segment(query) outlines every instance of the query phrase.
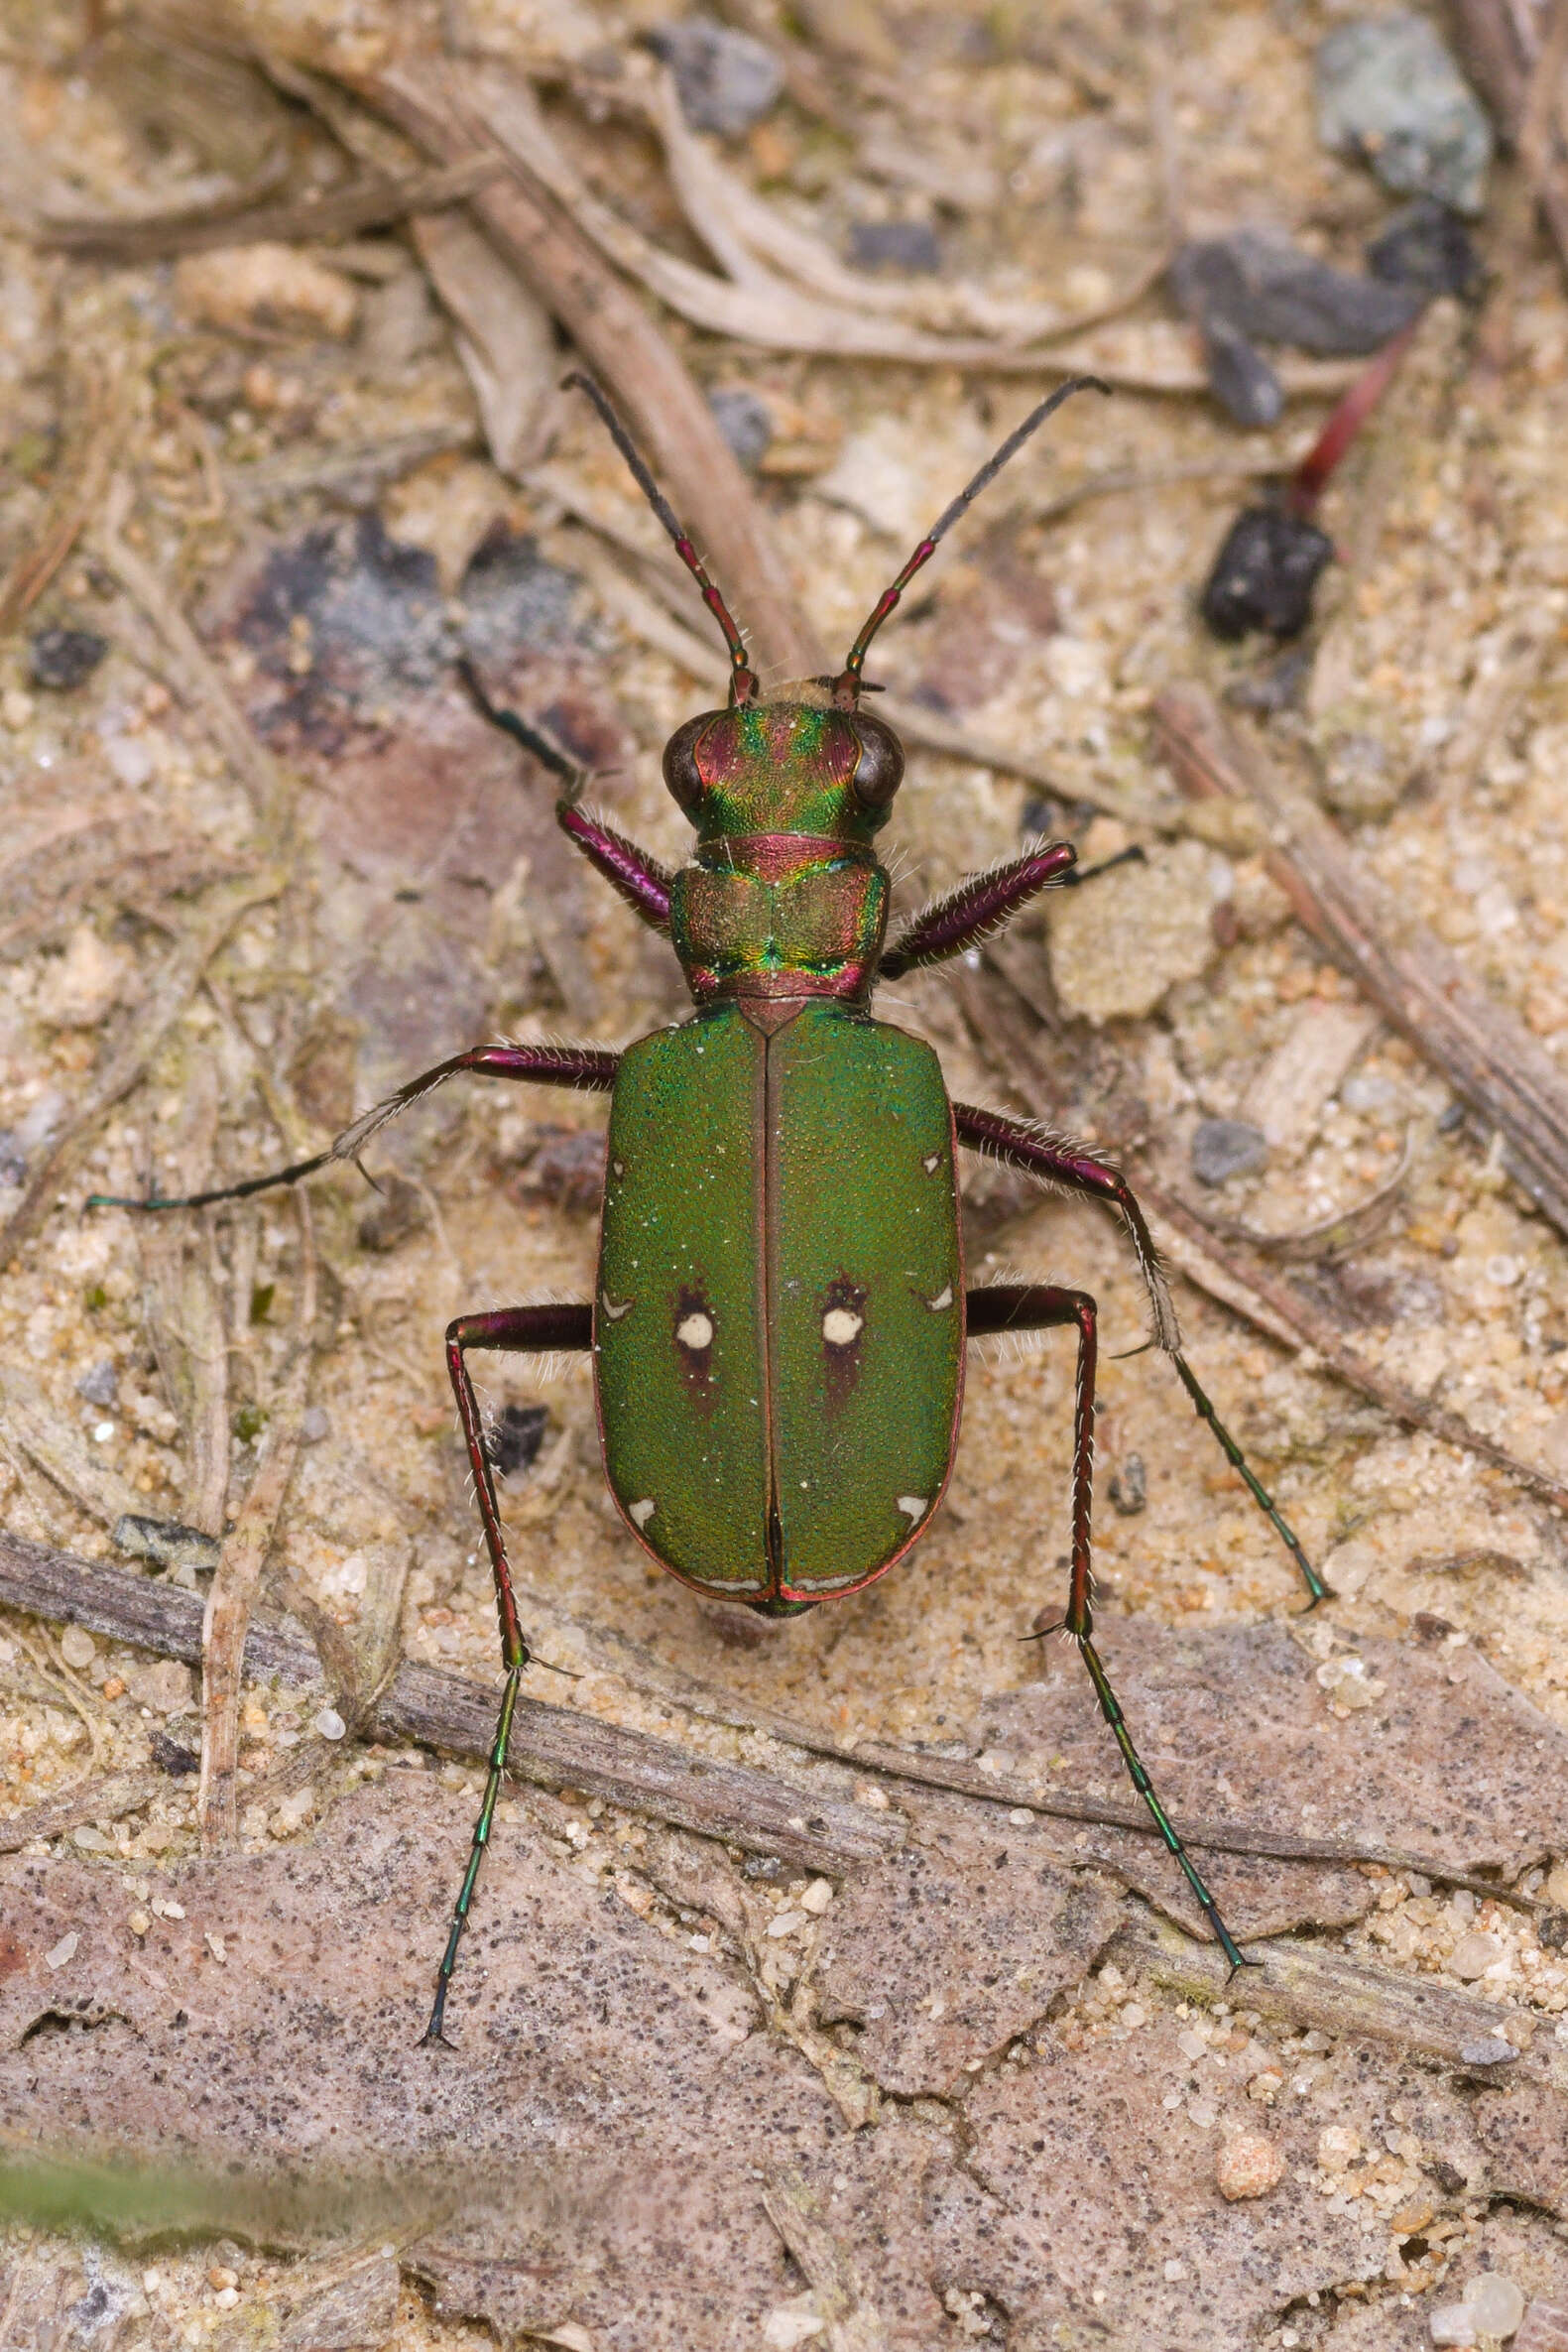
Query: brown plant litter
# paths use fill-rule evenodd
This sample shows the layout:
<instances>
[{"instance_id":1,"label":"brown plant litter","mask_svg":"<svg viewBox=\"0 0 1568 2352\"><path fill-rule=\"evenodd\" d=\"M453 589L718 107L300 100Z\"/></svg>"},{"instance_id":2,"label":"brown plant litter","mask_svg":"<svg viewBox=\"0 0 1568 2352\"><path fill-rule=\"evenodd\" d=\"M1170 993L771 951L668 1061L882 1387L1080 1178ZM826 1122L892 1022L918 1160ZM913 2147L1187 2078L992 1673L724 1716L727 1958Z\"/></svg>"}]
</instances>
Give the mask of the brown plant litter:
<instances>
[{"instance_id":1,"label":"brown plant litter","mask_svg":"<svg viewBox=\"0 0 1568 2352\"><path fill-rule=\"evenodd\" d=\"M783 94L734 134L694 130L659 47L674 11L620 1L28 4L0 30L0 2342L8 2352L455 2352L538 2341L572 2352L1414 2351L1503 2315L1520 2352L1568 2342L1568 1271L1565 370L1560 12L1465 0L1440 20L1507 140L1477 236L1485 304L1435 306L1318 511L1339 555L1294 645L1208 640L1195 597L1235 510L1292 474L1355 364L1270 351L1288 402L1267 433L1231 427L1161 274L1175 244L1264 228L1352 273L1392 208L1370 172L1316 144L1312 58L1343 7L1136 9L723 0L710 39L757 43ZM496 1623L439 1354L454 1312L591 1289L601 1111L513 1089L446 1090L396 1129L310 1193L142 1227L81 1197L220 1182L308 1150L409 1071L498 1031L619 1046L682 1010L670 955L568 858L545 774L480 725L452 679L456 654L590 771L594 798L664 860L684 853L658 751L723 677L710 625L565 372L587 364L622 406L774 681L822 669L945 500L1062 372L1095 365L1118 397L1069 406L942 551L877 651L910 768L889 835L902 909L1044 831L1133 865L881 1001L939 1048L956 1093L1047 1119L1130 1161L1172 1257L1191 1359L1335 1591L1316 1614L1145 1334L1137 1276L1106 1221L977 1167L965 1201L971 1280L1049 1275L1101 1300L1099 1635L1136 1738L1257 1966L1231 1981L1131 1796L1077 1662L1046 1639L1065 1587L1070 1353L976 1351L947 1506L897 1577L784 1629L708 1606L650 1570L607 1510L586 1383L493 1358L487 1407L546 1409L537 1456L502 1493L539 1671L529 1683L443 2050L418 2046L494 1721ZM1263 1135L1245 1171L1197 1181L1215 1122Z\"/></svg>"}]
</instances>

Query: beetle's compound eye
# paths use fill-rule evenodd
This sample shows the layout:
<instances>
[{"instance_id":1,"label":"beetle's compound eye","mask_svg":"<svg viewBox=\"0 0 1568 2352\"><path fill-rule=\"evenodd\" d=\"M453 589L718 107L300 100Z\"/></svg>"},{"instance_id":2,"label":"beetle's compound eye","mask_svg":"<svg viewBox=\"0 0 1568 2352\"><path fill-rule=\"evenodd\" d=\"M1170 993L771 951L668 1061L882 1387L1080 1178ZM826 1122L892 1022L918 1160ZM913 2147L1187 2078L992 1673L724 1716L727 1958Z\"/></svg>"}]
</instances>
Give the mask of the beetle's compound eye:
<instances>
[{"instance_id":1,"label":"beetle's compound eye","mask_svg":"<svg viewBox=\"0 0 1568 2352\"><path fill-rule=\"evenodd\" d=\"M903 748L891 728L869 715L857 714L853 723L861 744L860 757L852 778L854 791L862 804L871 808L886 808L902 783L905 764Z\"/></svg>"},{"instance_id":2,"label":"beetle's compound eye","mask_svg":"<svg viewBox=\"0 0 1568 2352\"><path fill-rule=\"evenodd\" d=\"M710 712L700 714L681 725L669 739L663 752L663 771L667 789L688 817L694 817L705 788L696 760L697 744L719 714Z\"/></svg>"}]
</instances>

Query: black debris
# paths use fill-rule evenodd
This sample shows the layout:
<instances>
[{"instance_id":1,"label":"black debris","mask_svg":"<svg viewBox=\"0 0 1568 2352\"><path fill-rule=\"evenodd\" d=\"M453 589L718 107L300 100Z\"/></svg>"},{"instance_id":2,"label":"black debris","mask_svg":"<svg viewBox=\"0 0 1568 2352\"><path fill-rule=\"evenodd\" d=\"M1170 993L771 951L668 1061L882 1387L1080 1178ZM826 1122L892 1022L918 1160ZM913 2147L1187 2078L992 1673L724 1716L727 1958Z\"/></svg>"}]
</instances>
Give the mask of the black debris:
<instances>
[{"instance_id":1,"label":"black debris","mask_svg":"<svg viewBox=\"0 0 1568 2352\"><path fill-rule=\"evenodd\" d=\"M1246 508L1230 526L1200 595L1201 616L1215 635L1230 642L1258 629L1283 639L1299 634L1310 618L1312 594L1318 577L1335 553L1331 539L1313 524L1280 508Z\"/></svg>"},{"instance_id":2,"label":"black debris","mask_svg":"<svg viewBox=\"0 0 1568 2352\"><path fill-rule=\"evenodd\" d=\"M485 1439L486 1457L495 1471L504 1478L530 1468L539 1455L548 1423L547 1409L541 1405L522 1406L508 1403L487 1431Z\"/></svg>"},{"instance_id":3,"label":"black debris","mask_svg":"<svg viewBox=\"0 0 1568 2352\"><path fill-rule=\"evenodd\" d=\"M158 1768L175 1777L190 1776L200 1772L200 1760L198 1755L175 1740L163 1731L156 1730L151 1734L150 1747L151 1759Z\"/></svg>"},{"instance_id":4,"label":"black debris","mask_svg":"<svg viewBox=\"0 0 1568 2352\"><path fill-rule=\"evenodd\" d=\"M116 1521L110 1539L117 1549L130 1556L146 1559L165 1569L186 1566L203 1571L213 1571L219 1563L220 1546L218 1539L181 1523L128 1514Z\"/></svg>"},{"instance_id":5,"label":"black debris","mask_svg":"<svg viewBox=\"0 0 1568 2352\"><path fill-rule=\"evenodd\" d=\"M91 675L108 651L108 641L94 631L54 625L37 632L30 642L29 669L32 683L53 690L68 690L78 686Z\"/></svg>"},{"instance_id":6,"label":"black debris","mask_svg":"<svg viewBox=\"0 0 1568 2352\"><path fill-rule=\"evenodd\" d=\"M1251 1123L1232 1119L1210 1118L1200 1121L1193 1134L1189 1155L1194 1176L1206 1186L1218 1186L1237 1175L1257 1173L1267 1163L1268 1144L1263 1132Z\"/></svg>"},{"instance_id":7,"label":"black debris","mask_svg":"<svg viewBox=\"0 0 1568 2352\"><path fill-rule=\"evenodd\" d=\"M1174 256L1170 276L1173 295L1184 313L1206 328L1218 318L1247 337L1293 346L1321 356L1348 356L1372 353L1411 321L1423 307L1424 295L1416 287L1335 269L1274 235L1246 227L1222 237L1188 243Z\"/></svg>"},{"instance_id":8,"label":"black debris","mask_svg":"<svg viewBox=\"0 0 1568 2352\"><path fill-rule=\"evenodd\" d=\"M1469 302L1480 298L1487 276L1480 256L1460 217L1447 205L1432 196L1420 196L1394 214L1379 235L1365 249L1369 269L1377 279L1415 287L1431 297L1452 296Z\"/></svg>"}]
</instances>

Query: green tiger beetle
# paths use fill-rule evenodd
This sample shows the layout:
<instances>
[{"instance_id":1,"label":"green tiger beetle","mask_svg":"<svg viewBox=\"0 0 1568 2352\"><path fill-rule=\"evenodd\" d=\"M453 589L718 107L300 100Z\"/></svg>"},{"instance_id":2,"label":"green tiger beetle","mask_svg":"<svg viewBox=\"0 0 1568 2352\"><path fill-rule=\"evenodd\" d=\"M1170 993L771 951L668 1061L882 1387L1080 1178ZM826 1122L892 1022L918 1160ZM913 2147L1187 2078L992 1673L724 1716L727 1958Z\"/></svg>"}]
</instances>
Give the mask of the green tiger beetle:
<instances>
[{"instance_id":1,"label":"green tiger beetle","mask_svg":"<svg viewBox=\"0 0 1568 2352\"><path fill-rule=\"evenodd\" d=\"M1076 1643L1128 1773L1233 1968L1243 1957L1140 1759L1092 1636L1091 1512L1098 1310L1089 1294L1042 1283L966 1288L958 1211L957 1147L984 1153L1118 1213L1137 1258L1157 1345L1319 1601L1326 1589L1185 1362L1165 1276L1142 1211L1121 1172L1060 1133L949 1098L934 1052L870 1011L874 984L964 953L1044 889L1077 880L1072 845L1040 842L936 900L886 940L891 881L874 848L905 772L894 730L860 708L870 642L956 519L1064 399L1098 380L1072 379L1039 404L944 512L874 607L838 674L764 693L727 606L601 390L578 376L721 629L731 662L728 702L679 726L663 752L663 780L698 836L691 860L672 872L580 804L585 777L555 746L466 679L483 713L558 778L560 826L638 917L670 939L694 999L693 1015L617 1052L567 1045L502 1045L466 1051L414 1078L308 1161L192 1197L93 1202L159 1211L241 1198L352 1159L400 1111L461 1071L611 1095L596 1296L592 1303L525 1305L453 1319L444 1344L495 1584L506 1677L485 1790L424 2039L439 2042L453 1968L491 1830L528 1645L518 1617L485 1429L466 1360L472 1351L592 1353L603 1463L616 1508L639 1544L687 1586L783 1618L865 1588L900 1561L932 1523L954 1461L968 1338L1062 1326L1078 1334L1070 1572L1062 1632Z\"/></svg>"}]
</instances>

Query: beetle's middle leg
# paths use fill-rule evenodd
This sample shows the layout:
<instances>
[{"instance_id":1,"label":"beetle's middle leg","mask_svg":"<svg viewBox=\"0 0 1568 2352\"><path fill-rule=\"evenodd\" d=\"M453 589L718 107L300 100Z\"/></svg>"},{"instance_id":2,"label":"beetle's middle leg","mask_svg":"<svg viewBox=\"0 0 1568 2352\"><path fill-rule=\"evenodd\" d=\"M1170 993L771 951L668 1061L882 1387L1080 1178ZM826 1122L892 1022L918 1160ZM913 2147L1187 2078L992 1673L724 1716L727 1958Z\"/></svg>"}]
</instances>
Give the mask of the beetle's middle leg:
<instances>
[{"instance_id":1,"label":"beetle's middle leg","mask_svg":"<svg viewBox=\"0 0 1568 2352\"><path fill-rule=\"evenodd\" d=\"M530 1652L518 1618L492 1469L486 1449L482 1419L465 1358L470 1349L542 1354L586 1350L592 1347L592 1308L585 1304L541 1304L457 1317L446 1329L446 1358L472 1471L495 1586L506 1679L482 1802L439 1972L435 1998L424 2042L440 2042L448 1992L502 1783L522 1673L530 1662Z\"/></svg>"},{"instance_id":2,"label":"beetle's middle leg","mask_svg":"<svg viewBox=\"0 0 1568 2352\"><path fill-rule=\"evenodd\" d=\"M1091 1538L1097 1324L1096 1300L1085 1293L1047 1285L986 1287L970 1291L966 1300L969 1335L1075 1325L1078 1333L1072 1496L1071 1562L1068 1605L1060 1628L1076 1643L1090 1676L1102 1712L1115 1737L1131 1781L1147 1807L1162 1840L1183 1873L1232 1968L1247 1964L1167 1812L1136 1748L1103 1664L1093 1642Z\"/></svg>"},{"instance_id":3,"label":"beetle's middle leg","mask_svg":"<svg viewBox=\"0 0 1568 2352\"><path fill-rule=\"evenodd\" d=\"M1294 1560L1315 1606L1330 1594L1294 1533L1248 1462L1241 1447L1221 1420L1181 1352L1179 1331L1161 1261L1142 1209L1122 1173L1068 1138L998 1112L958 1103L954 1106L958 1141L1033 1175L1050 1187L1095 1198L1120 1214L1135 1252L1151 1308L1155 1344L1168 1356L1198 1415Z\"/></svg>"}]
</instances>

